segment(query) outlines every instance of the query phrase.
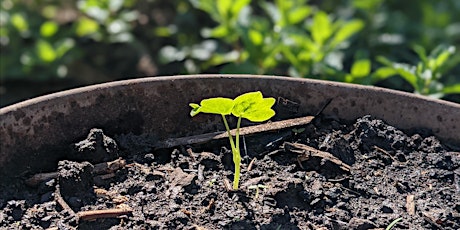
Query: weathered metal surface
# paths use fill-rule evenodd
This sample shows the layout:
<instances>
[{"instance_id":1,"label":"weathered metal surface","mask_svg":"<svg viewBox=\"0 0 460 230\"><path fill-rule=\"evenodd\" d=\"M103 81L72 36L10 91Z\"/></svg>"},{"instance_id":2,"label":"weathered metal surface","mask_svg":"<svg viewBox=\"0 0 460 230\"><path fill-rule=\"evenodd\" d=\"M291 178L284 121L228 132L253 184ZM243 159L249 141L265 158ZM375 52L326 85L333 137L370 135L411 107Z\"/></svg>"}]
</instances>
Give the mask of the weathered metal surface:
<instances>
[{"instance_id":1,"label":"weathered metal surface","mask_svg":"<svg viewBox=\"0 0 460 230\"><path fill-rule=\"evenodd\" d=\"M113 82L65 91L29 100L0 109L0 175L30 171L45 170L58 160L66 157L68 145L84 138L91 128L101 128L109 135L132 133L136 135L148 134L152 138L152 142L169 138L212 132L222 128L221 119L216 116L201 115L190 119L188 103L197 102L204 98L217 96L234 97L245 92L259 90L266 96L285 99L298 106L293 109L279 112L282 119L315 114L329 98L333 98L331 104L324 110L324 114L351 120L363 115L370 114L402 129L419 128L427 128L432 130L436 136L455 144L460 144L460 105L381 88L304 79L269 76L239 75L192 75L188 76L155 77Z\"/></svg>"}]
</instances>

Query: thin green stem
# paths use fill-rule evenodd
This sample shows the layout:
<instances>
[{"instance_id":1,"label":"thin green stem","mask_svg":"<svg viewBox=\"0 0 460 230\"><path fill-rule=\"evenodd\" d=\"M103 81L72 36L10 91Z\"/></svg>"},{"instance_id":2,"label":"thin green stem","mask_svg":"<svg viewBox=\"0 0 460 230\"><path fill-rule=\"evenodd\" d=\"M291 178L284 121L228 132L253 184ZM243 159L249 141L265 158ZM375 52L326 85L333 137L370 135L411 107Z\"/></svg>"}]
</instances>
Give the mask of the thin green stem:
<instances>
[{"instance_id":1,"label":"thin green stem","mask_svg":"<svg viewBox=\"0 0 460 230\"><path fill-rule=\"evenodd\" d=\"M233 160L235 165L235 169L233 185L233 189L236 190L237 190L239 186L240 172L240 168L241 158L240 154L239 149L234 149L237 150L233 152Z\"/></svg>"},{"instance_id":2,"label":"thin green stem","mask_svg":"<svg viewBox=\"0 0 460 230\"><path fill-rule=\"evenodd\" d=\"M234 178L233 185L233 190L237 190L239 186L240 173L240 169L241 157L239 147L239 129L241 121L240 117L237 124L236 139L236 146L232 136L230 130L228 123L225 117L225 115L222 115L225 127L226 127L229 138L230 144L232 149L233 159L235 166Z\"/></svg>"},{"instance_id":3,"label":"thin green stem","mask_svg":"<svg viewBox=\"0 0 460 230\"><path fill-rule=\"evenodd\" d=\"M239 186L240 172L241 157L239 143L239 133L241 121L241 117L238 118L236 134L235 136L236 142L235 152L234 150L233 155L233 159L235 166L235 172L233 184L233 189L236 190L237 190Z\"/></svg>"},{"instance_id":4,"label":"thin green stem","mask_svg":"<svg viewBox=\"0 0 460 230\"><path fill-rule=\"evenodd\" d=\"M229 126L227 121L225 115L222 114L222 116L225 127L226 128L230 143L232 149L232 153L234 148L235 150L235 146L232 135L231 134Z\"/></svg>"},{"instance_id":5,"label":"thin green stem","mask_svg":"<svg viewBox=\"0 0 460 230\"><path fill-rule=\"evenodd\" d=\"M235 137L236 141L236 148L239 149L240 149L239 146L239 138L240 140L239 136L240 136L239 134L240 126L242 118L240 117L239 116L237 123L237 128Z\"/></svg>"}]
</instances>

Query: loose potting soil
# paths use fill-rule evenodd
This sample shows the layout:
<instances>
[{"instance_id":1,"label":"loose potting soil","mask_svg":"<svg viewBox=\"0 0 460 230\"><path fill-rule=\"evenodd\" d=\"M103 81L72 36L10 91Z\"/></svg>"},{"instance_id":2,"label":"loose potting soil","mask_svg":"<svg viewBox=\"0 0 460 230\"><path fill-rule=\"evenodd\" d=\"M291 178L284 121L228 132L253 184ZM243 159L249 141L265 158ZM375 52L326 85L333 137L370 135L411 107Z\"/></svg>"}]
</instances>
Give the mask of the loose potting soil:
<instances>
[{"instance_id":1,"label":"loose potting soil","mask_svg":"<svg viewBox=\"0 0 460 230\"><path fill-rule=\"evenodd\" d=\"M460 229L460 154L458 149L441 142L427 131L421 130L404 132L367 115L350 124L332 118L318 117L306 126L247 136L241 139L242 164L240 189L232 192L233 168L232 154L226 139L206 143L162 149L150 149L126 144L126 137L107 137L102 130L92 129L87 139L73 145L74 151L71 160L66 159L56 163L56 171L45 175L21 175L25 180L18 180L16 184L3 185L0 194L0 228L5 229L246 229L385 229L393 223L393 229Z\"/></svg>"}]
</instances>

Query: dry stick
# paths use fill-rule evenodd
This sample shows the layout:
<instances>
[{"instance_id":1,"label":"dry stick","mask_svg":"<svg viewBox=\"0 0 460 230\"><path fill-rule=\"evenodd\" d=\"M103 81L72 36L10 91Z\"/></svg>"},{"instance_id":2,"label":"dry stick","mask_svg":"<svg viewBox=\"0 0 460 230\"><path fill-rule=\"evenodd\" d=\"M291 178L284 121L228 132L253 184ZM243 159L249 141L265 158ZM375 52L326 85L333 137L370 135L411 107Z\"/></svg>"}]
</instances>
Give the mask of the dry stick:
<instances>
[{"instance_id":1,"label":"dry stick","mask_svg":"<svg viewBox=\"0 0 460 230\"><path fill-rule=\"evenodd\" d=\"M125 166L126 166L126 160L122 159L123 158L119 158L117 159L109 162L105 162L97 164L94 165L93 173L98 174L108 174L112 173Z\"/></svg>"},{"instance_id":2,"label":"dry stick","mask_svg":"<svg viewBox=\"0 0 460 230\"><path fill-rule=\"evenodd\" d=\"M287 150L301 154L303 154L297 158L301 161L303 161L307 160L311 157L319 157L327 160L339 166L342 170L346 171L350 171L350 166L331 154L331 153L318 150L314 148L303 144L297 143L291 143L287 142L283 144Z\"/></svg>"},{"instance_id":3,"label":"dry stick","mask_svg":"<svg viewBox=\"0 0 460 230\"><path fill-rule=\"evenodd\" d=\"M193 153L193 150L191 148L187 148L186 151L192 159L193 162L196 162L196 159Z\"/></svg>"},{"instance_id":4,"label":"dry stick","mask_svg":"<svg viewBox=\"0 0 460 230\"><path fill-rule=\"evenodd\" d=\"M202 209L201 213L204 213L210 210L215 203L214 197L213 199L212 197L209 203L206 207Z\"/></svg>"},{"instance_id":5,"label":"dry stick","mask_svg":"<svg viewBox=\"0 0 460 230\"><path fill-rule=\"evenodd\" d=\"M199 181L203 181L204 179L204 170L205 166L200 164L199 163L198 170L198 174L197 172L198 180Z\"/></svg>"},{"instance_id":6,"label":"dry stick","mask_svg":"<svg viewBox=\"0 0 460 230\"><path fill-rule=\"evenodd\" d=\"M422 212L422 214L425 220L431 224L437 227L438 229L442 230L446 229L445 228L441 226L441 225L436 222L435 218L431 216L427 213L426 212Z\"/></svg>"},{"instance_id":7,"label":"dry stick","mask_svg":"<svg viewBox=\"0 0 460 230\"><path fill-rule=\"evenodd\" d=\"M410 215L415 215L415 204L414 200L415 196L413 195L407 195L406 200L406 207L407 211L409 214Z\"/></svg>"},{"instance_id":8,"label":"dry stick","mask_svg":"<svg viewBox=\"0 0 460 230\"><path fill-rule=\"evenodd\" d=\"M398 162L399 162L398 159L397 159L385 150L377 146L373 146L374 149L380 152L385 154L390 157L393 161Z\"/></svg>"},{"instance_id":9,"label":"dry stick","mask_svg":"<svg viewBox=\"0 0 460 230\"><path fill-rule=\"evenodd\" d=\"M247 168L247 170L248 172L252 170L253 167L256 160L256 158L253 158L249 164Z\"/></svg>"},{"instance_id":10,"label":"dry stick","mask_svg":"<svg viewBox=\"0 0 460 230\"><path fill-rule=\"evenodd\" d=\"M85 211L81 211L77 213L77 217L78 216L80 220L93 220L101 218L113 218L132 213L133 210L129 208L116 208L112 209L96 210Z\"/></svg>"},{"instance_id":11,"label":"dry stick","mask_svg":"<svg viewBox=\"0 0 460 230\"><path fill-rule=\"evenodd\" d=\"M25 183L29 186L34 187L41 183L42 182L57 178L58 176L58 172L52 172L48 173L42 173L36 174L31 177L30 178L25 180Z\"/></svg>"},{"instance_id":12,"label":"dry stick","mask_svg":"<svg viewBox=\"0 0 460 230\"><path fill-rule=\"evenodd\" d=\"M193 224L193 227L197 230L208 230L204 227L200 226L196 224Z\"/></svg>"},{"instance_id":13,"label":"dry stick","mask_svg":"<svg viewBox=\"0 0 460 230\"><path fill-rule=\"evenodd\" d=\"M126 165L126 161L124 159L120 158L110 162L105 162L97 164L94 165L93 173L96 174L110 174L125 166ZM59 172L52 172L48 173L40 173L36 174L29 178L25 180L25 183L29 186L34 187L41 183L42 182L57 178L59 174L57 173Z\"/></svg>"},{"instance_id":14,"label":"dry stick","mask_svg":"<svg viewBox=\"0 0 460 230\"><path fill-rule=\"evenodd\" d=\"M58 186L57 184L54 195L56 201L63 209L67 211L70 215L75 216L75 213L66 202L63 198L60 192L59 184Z\"/></svg>"},{"instance_id":15,"label":"dry stick","mask_svg":"<svg viewBox=\"0 0 460 230\"><path fill-rule=\"evenodd\" d=\"M309 124L314 118L314 116L308 116L304 117L272 122L257 125L240 128L240 136L254 134L263 132L272 131L304 125ZM220 132L216 132L186 137L176 138L169 139L163 142L158 143L155 147L158 148L169 148L182 145L194 144L203 143L213 140L217 140L229 137L226 131L222 131ZM233 129L230 131L231 135L235 135L237 129Z\"/></svg>"},{"instance_id":16,"label":"dry stick","mask_svg":"<svg viewBox=\"0 0 460 230\"><path fill-rule=\"evenodd\" d=\"M225 189L228 191L233 191L233 187L231 185L230 181L226 178L223 179Z\"/></svg>"}]
</instances>

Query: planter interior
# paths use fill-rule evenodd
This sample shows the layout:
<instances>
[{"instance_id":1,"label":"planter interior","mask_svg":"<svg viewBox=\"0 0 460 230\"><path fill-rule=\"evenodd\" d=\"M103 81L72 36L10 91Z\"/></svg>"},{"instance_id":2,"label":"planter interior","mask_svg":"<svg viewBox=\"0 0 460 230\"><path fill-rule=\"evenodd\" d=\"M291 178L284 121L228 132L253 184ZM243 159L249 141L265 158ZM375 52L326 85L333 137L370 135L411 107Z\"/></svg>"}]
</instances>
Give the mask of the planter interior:
<instances>
[{"instance_id":1,"label":"planter interior","mask_svg":"<svg viewBox=\"0 0 460 230\"><path fill-rule=\"evenodd\" d=\"M244 92L260 90L265 96L278 98L277 108L281 108L275 119L282 119L316 114L328 100L333 99L323 112L324 115L350 120L369 114L401 129L426 128L439 138L453 145L460 145L460 105L381 88L305 79L268 76L238 75L192 75L190 76L154 77L108 83L70 90L36 98L0 109L0 175L4 178L13 178L24 173L52 170L59 159L65 159L70 144L83 139L91 128L101 128L110 136L124 134L147 135L153 143L170 138L194 135L222 130L222 123L220 117L204 115L191 119L189 115L189 102L198 102L204 98L219 96L234 97Z\"/></svg>"}]
</instances>

